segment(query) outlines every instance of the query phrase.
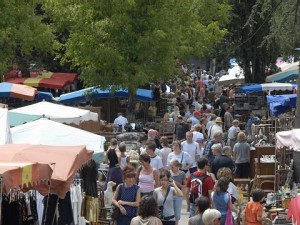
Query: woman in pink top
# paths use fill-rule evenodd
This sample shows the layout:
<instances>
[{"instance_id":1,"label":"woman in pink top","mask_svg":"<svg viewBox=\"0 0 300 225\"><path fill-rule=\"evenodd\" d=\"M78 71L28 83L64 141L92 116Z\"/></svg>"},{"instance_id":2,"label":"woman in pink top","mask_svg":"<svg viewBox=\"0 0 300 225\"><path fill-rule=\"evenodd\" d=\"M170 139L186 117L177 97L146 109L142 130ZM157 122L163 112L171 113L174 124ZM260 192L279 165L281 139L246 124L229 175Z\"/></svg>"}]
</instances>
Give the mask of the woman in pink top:
<instances>
[{"instance_id":1,"label":"woman in pink top","mask_svg":"<svg viewBox=\"0 0 300 225\"><path fill-rule=\"evenodd\" d=\"M138 180L138 184L140 188L141 192L141 196L147 195L152 196L153 194L154 188L158 187L159 185L159 174L158 170L157 170L150 165L150 160L151 162L150 156L146 154L142 154L139 159L141 164L141 165L138 169L137 176Z\"/></svg>"}]
</instances>

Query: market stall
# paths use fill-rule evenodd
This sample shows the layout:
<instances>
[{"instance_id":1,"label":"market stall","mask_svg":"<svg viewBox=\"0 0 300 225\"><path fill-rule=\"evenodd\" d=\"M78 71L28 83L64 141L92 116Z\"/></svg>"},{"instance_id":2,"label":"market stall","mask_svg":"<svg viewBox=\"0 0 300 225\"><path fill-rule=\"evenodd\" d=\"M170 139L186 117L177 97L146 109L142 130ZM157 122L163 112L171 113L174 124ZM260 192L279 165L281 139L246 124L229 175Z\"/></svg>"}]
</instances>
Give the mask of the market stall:
<instances>
[{"instance_id":1,"label":"market stall","mask_svg":"<svg viewBox=\"0 0 300 225\"><path fill-rule=\"evenodd\" d=\"M48 164L33 162L18 162L15 161L11 162L0 162L0 177L2 178L2 182L1 186L3 187L2 192L7 194L10 190L14 188L18 188L23 189L24 187L27 191L28 188L39 190L40 185L49 183L53 171L50 165Z\"/></svg>"},{"instance_id":2,"label":"market stall","mask_svg":"<svg viewBox=\"0 0 300 225\"><path fill-rule=\"evenodd\" d=\"M91 111L73 107L66 106L48 102L43 101L38 103L10 110L10 112L14 112L24 114L44 117L57 122L63 123L70 124L70 123L79 124L84 121L90 121L88 120L98 121L98 114L96 113L91 112Z\"/></svg>"},{"instance_id":3,"label":"market stall","mask_svg":"<svg viewBox=\"0 0 300 225\"><path fill-rule=\"evenodd\" d=\"M9 144L7 145L0 145L0 162L8 163L13 162L37 162L43 164L47 164L52 165L53 173L51 177L50 186L50 192L56 194L61 198L64 198L66 194L70 189L70 186L73 181L76 172L87 162L92 159L92 151L88 151L85 146L56 146L40 145L18 144ZM44 189L40 188L40 192L43 194L49 193L49 187L45 185Z\"/></svg>"},{"instance_id":4,"label":"market stall","mask_svg":"<svg viewBox=\"0 0 300 225\"><path fill-rule=\"evenodd\" d=\"M26 100L30 101L34 100L37 94L37 89L26 85L9 83L7 82L3 82L1 83L0 84L0 98L5 97L11 97Z\"/></svg>"},{"instance_id":5,"label":"market stall","mask_svg":"<svg viewBox=\"0 0 300 225\"><path fill-rule=\"evenodd\" d=\"M88 150L94 151L93 158L100 163L103 161L103 153L104 149L105 137L89 132L76 128L53 121L47 119L41 118L41 119L11 128L12 143L17 144L36 144L49 145L68 146L85 145Z\"/></svg>"}]
</instances>

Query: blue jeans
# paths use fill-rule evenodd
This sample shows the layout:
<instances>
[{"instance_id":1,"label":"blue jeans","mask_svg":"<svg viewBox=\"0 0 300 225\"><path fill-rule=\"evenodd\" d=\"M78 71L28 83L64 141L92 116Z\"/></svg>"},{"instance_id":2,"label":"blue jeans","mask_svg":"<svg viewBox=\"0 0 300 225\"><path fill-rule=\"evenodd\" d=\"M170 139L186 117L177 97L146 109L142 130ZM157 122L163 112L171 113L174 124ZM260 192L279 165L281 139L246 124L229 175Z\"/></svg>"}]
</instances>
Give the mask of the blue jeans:
<instances>
[{"instance_id":1,"label":"blue jeans","mask_svg":"<svg viewBox=\"0 0 300 225\"><path fill-rule=\"evenodd\" d=\"M190 203L190 217L196 216L195 215L195 203Z\"/></svg>"},{"instance_id":2,"label":"blue jeans","mask_svg":"<svg viewBox=\"0 0 300 225\"><path fill-rule=\"evenodd\" d=\"M174 204L174 208L175 220L178 221L180 220L181 216L181 212L183 197L175 196L174 196L173 200Z\"/></svg>"}]
</instances>

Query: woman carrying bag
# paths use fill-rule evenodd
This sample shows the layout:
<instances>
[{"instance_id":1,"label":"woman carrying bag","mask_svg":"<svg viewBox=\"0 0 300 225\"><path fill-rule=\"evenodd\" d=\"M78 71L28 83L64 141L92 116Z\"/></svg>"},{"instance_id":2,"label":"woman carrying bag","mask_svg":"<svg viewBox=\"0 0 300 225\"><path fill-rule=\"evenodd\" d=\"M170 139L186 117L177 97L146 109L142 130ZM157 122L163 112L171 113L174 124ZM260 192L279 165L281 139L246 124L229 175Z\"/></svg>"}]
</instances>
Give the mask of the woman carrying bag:
<instances>
[{"instance_id":1,"label":"woman carrying bag","mask_svg":"<svg viewBox=\"0 0 300 225\"><path fill-rule=\"evenodd\" d=\"M170 179L171 175L169 171L165 169L163 169L160 174L160 180L161 186L155 189L153 195L157 202L159 207L159 213L161 221L162 221L163 225L175 225L175 218L174 205L173 196L183 196L183 195L182 191L178 188L175 181Z\"/></svg>"},{"instance_id":2,"label":"woman carrying bag","mask_svg":"<svg viewBox=\"0 0 300 225\"><path fill-rule=\"evenodd\" d=\"M116 190L114 194L112 202L114 206L119 208L120 212L116 219L117 225L130 225L131 219L137 215L137 211L140 201L141 198L140 189L138 185L136 185L136 177L135 168L129 165L126 165L123 171L124 183L119 185Z\"/></svg>"}]
</instances>

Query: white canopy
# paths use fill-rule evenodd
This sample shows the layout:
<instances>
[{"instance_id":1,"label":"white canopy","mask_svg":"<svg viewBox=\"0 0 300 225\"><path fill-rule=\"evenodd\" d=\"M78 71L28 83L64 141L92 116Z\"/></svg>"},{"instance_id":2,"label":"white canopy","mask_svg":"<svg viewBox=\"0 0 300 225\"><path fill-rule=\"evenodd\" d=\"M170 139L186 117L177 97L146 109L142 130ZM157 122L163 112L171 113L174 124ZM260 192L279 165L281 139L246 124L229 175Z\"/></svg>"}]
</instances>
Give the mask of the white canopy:
<instances>
[{"instance_id":1,"label":"white canopy","mask_svg":"<svg viewBox=\"0 0 300 225\"><path fill-rule=\"evenodd\" d=\"M8 144L12 143L11 141L10 124L9 126L8 115L8 109L6 108L0 108L0 145L4 144Z\"/></svg>"},{"instance_id":2,"label":"white canopy","mask_svg":"<svg viewBox=\"0 0 300 225\"><path fill-rule=\"evenodd\" d=\"M293 129L293 130L277 132L276 135L276 147L280 148L283 147L289 147L296 151L300 151L300 129Z\"/></svg>"},{"instance_id":3,"label":"white canopy","mask_svg":"<svg viewBox=\"0 0 300 225\"><path fill-rule=\"evenodd\" d=\"M66 125L43 118L41 119L11 128L11 131L13 144L37 144L59 146L72 146L85 145L88 150L92 150L95 153L100 153L104 151L105 137L99 135Z\"/></svg>"},{"instance_id":4,"label":"white canopy","mask_svg":"<svg viewBox=\"0 0 300 225\"><path fill-rule=\"evenodd\" d=\"M15 109L9 111L13 112L31 115L41 116L57 122L70 124L71 123L79 124L83 121L90 121L88 120L98 121L98 114L90 111L73 107L71 107L43 101L38 103Z\"/></svg>"}]
</instances>

